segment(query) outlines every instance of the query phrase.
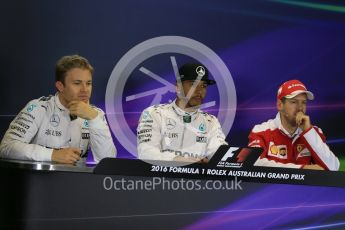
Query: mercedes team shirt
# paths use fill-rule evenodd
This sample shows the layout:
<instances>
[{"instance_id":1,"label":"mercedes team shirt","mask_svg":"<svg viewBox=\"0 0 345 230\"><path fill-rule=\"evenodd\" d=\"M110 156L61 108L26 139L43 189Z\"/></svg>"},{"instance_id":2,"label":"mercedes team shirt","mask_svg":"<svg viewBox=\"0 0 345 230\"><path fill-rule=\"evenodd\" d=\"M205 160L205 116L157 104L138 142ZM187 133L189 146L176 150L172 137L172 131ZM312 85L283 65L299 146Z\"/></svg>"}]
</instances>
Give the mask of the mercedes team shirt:
<instances>
[{"instance_id":1,"label":"mercedes team shirt","mask_svg":"<svg viewBox=\"0 0 345 230\"><path fill-rule=\"evenodd\" d=\"M143 159L172 161L177 156L187 157L199 159L212 156L220 146L226 144L225 137L218 120L215 116L199 110L191 113L187 113L176 105L176 100L169 104L163 104L152 106L143 111L137 129L138 158Z\"/></svg>"},{"instance_id":2,"label":"mercedes team shirt","mask_svg":"<svg viewBox=\"0 0 345 230\"><path fill-rule=\"evenodd\" d=\"M71 117L68 109L62 105L57 94L55 96L43 97L30 101L20 112L11 123L0 145L0 157L12 159L40 161L51 161L53 149L58 149L70 147L75 147L81 149L81 156L85 155L90 145L96 163L105 157L115 157L117 153L116 149L113 143L109 128L102 110L96 107L92 107L98 111L97 117L91 120L88 120L77 117Z\"/></svg>"}]
</instances>

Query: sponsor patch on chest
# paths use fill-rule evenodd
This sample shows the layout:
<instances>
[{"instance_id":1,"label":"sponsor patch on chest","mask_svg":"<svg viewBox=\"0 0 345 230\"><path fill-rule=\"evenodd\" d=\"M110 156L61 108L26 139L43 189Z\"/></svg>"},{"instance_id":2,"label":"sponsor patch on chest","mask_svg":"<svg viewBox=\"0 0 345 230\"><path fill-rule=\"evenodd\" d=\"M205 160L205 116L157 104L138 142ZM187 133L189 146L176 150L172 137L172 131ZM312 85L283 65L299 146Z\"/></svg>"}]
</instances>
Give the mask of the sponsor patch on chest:
<instances>
[{"instance_id":1,"label":"sponsor patch on chest","mask_svg":"<svg viewBox=\"0 0 345 230\"><path fill-rule=\"evenodd\" d=\"M62 136L62 131L58 130L46 129L45 134L47 136L53 136L58 137Z\"/></svg>"},{"instance_id":2,"label":"sponsor patch on chest","mask_svg":"<svg viewBox=\"0 0 345 230\"><path fill-rule=\"evenodd\" d=\"M82 139L89 139L90 138L90 134L88 133L82 133Z\"/></svg>"},{"instance_id":3,"label":"sponsor patch on chest","mask_svg":"<svg viewBox=\"0 0 345 230\"><path fill-rule=\"evenodd\" d=\"M286 145L276 145L275 143L271 142L269 143L268 156L271 156L276 157L282 159L287 159L288 155L288 150Z\"/></svg>"},{"instance_id":4,"label":"sponsor patch on chest","mask_svg":"<svg viewBox=\"0 0 345 230\"><path fill-rule=\"evenodd\" d=\"M207 143L207 137L201 136L196 136L196 142L203 143Z\"/></svg>"},{"instance_id":5,"label":"sponsor patch on chest","mask_svg":"<svg viewBox=\"0 0 345 230\"><path fill-rule=\"evenodd\" d=\"M307 157L311 156L311 154L309 150L308 150L304 144L297 144L296 146L297 158L302 157Z\"/></svg>"}]
</instances>

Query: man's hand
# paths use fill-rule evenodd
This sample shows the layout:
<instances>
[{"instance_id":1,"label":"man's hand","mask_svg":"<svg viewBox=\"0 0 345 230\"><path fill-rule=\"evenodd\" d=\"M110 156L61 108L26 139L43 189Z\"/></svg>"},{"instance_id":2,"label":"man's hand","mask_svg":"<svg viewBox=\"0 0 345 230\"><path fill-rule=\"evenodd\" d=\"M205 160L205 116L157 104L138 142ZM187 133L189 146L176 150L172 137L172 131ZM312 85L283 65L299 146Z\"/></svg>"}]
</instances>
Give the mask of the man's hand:
<instances>
[{"instance_id":1,"label":"man's hand","mask_svg":"<svg viewBox=\"0 0 345 230\"><path fill-rule=\"evenodd\" d=\"M304 131L310 128L311 126L310 119L308 115L307 115L302 112L298 112L296 115L296 124Z\"/></svg>"},{"instance_id":2,"label":"man's hand","mask_svg":"<svg viewBox=\"0 0 345 230\"><path fill-rule=\"evenodd\" d=\"M324 168L317 164L314 164L310 165L306 165L302 168L304 169L319 170L326 170Z\"/></svg>"},{"instance_id":3,"label":"man's hand","mask_svg":"<svg viewBox=\"0 0 345 230\"><path fill-rule=\"evenodd\" d=\"M198 163L208 163L208 159L204 158L200 158L188 157L177 156L172 160L177 161L183 162Z\"/></svg>"},{"instance_id":4,"label":"man's hand","mask_svg":"<svg viewBox=\"0 0 345 230\"><path fill-rule=\"evenodd\" d=\"M71 115L77 116L84 119L89 120L91 120L95 118L98 114L99 113L88 104L82 101L72 101L68 104L68 108L69 110Z\"/></svg>"},{"instance_id":5,"label":"man's hand","mask_svg":"<svg viewBox=\"0 0 345 230\"><path fill-rule=\"evenodd\" d=\"M193 163L198 161L198 159L189 157L176 156L176 158L175 156L173 160L175 161L186 162L188 162Z\"/></svg>"},{"instance_id":6,"label":"man's hand","mask_svg":"<svg viewBox=\"0 0 345 230\"><path fill-rule=\"evenodd\" d=\"M71 164L73 164L80 160L80 153L81 153L80 149L71 147L67 148L66 148L58 150L53 150L52 157L52 161L60 163Z\"/></svg>"},{"instance_id":7,"label":"man's hand","mask_svg":"<svg viewBox=\"0 0 345 230\"><path fill-rule=\"evenodd\" d=\"M210 160L206 158L202 158L202 159L198 161L198 163L207 164L209 161Z\"/></svg>"}]
</instances>

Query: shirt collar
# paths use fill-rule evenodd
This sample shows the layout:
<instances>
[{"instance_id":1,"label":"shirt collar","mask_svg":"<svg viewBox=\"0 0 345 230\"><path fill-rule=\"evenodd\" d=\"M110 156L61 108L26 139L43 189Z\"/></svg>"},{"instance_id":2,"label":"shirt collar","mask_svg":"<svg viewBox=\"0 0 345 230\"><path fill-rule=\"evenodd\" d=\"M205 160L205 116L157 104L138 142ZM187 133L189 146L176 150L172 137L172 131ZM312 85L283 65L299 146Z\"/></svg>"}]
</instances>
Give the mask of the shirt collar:
<instances>
[{"instance_id":1,"label":"shirt collar","mask_svg":"<svg viewBox=\"0 0 345 230\"><path fill-rule=\"evenodd\" d=\"M187 112L182 109L181 108L177 106L176 101L176 99L171 103L174 110L178 115L183 116L189 115L193 117L201 110L198 109L192 112Z\"/></svg>"},{"instance_id":2,"label":"shirt collar","mask_svg":"<svg viewBox=\"0 0 345 230\"><path fill-rule=\"evenodd\" d=\"M302 133L302 129L298 127L294 133L292 134L289 133L283 126L281 122L280 113L278 112L275 119L274 120L275 123L279 130L285 134L286 135L292 138L301 133Z\"/></svg>"},{"instance_id":3,"label":"shirt collar","mask_svg":"<svg viewBox=\"0 0 345 230\"><path fill-rule=\"evenodd\" d=\"M63 111L67 111L68 109L61 104L59 97L59 93L57 92L54 97L55 97L55 102L58 108Z\"/></svg>"}]
</instances>

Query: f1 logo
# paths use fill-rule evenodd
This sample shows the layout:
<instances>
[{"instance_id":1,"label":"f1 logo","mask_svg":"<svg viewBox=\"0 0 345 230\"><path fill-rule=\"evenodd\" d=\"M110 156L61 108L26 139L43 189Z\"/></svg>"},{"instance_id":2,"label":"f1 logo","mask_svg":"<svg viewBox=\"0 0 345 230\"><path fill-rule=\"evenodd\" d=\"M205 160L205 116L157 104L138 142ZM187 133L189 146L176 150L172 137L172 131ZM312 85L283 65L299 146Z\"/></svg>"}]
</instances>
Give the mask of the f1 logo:
<instances>
[{"instance_id":1,"label":"f1 logo","mask_svg":"<svg viewBox=\"0 0 345 230\"><path fill-rule=\"evenodd\" d=\"M221 160L222 161L227 161L228 158L232 158L233 157L235 153L233 153L239 149L239 147L230 147L229 149L225 154Z\"/></svg>"}]
</instances>

